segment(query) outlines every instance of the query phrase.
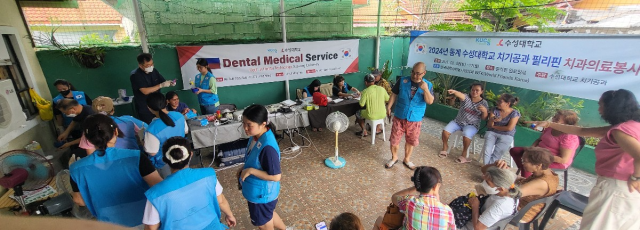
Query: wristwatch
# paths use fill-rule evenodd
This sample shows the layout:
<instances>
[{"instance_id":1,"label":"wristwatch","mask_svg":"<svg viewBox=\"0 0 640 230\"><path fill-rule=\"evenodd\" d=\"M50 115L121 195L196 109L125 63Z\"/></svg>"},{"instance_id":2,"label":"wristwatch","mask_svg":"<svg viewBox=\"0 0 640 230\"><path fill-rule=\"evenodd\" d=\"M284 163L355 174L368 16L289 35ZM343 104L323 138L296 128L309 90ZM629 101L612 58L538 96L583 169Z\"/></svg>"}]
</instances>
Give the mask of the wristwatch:
<instances>
[{"instance_id":1,"label":"wristwatch","mask_svg":"<svg viewBox=\"0 0 640 230\"><path fill-rule=\"evenodd\" d=\"M640 177L634 177L632 174L629 179L633 181L640 181Z\"/></svg>"}]
</instances>

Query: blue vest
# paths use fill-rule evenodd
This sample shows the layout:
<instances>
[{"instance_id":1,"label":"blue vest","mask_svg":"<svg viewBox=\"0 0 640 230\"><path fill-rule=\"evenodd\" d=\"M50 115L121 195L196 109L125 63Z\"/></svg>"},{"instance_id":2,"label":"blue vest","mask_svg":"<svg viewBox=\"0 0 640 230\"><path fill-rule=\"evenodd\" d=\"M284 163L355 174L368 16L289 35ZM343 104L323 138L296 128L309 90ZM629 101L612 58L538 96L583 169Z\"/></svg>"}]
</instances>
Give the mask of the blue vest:
<instances>
[{"instance_id":1,"label":"blue vest","mask_svg":"<svg viewBox=\"0 0 640 230\"><path fill-rule=\"evenodd\" d=\"M125 149L140 150L140 146L138 144L136 132L135 127L144 128L146 129L148 126L147 124L137 119L130 116L125 115L120 117L112 116L111 117L115 122L118 126L118 127L123 133L124 137L118 137L115 146L117 148Z\"/></svg>"},{"instance_id":2,"label":"blue vest","mask_svg":"<svg viewBox=\"0 0 640 230\"><path fill-rule=\"evenodd\" d=\"M268 203L278 198L280 190L280 182L270 181L266 181L252 175L248 176L242 184L242 194L249 202L256 203ZM268 129L257 141L251 149L249 149L252 141L249 141L247 149L248 149L248 153L245 159L244 169L249 168L254 168L259 170L263 170L259 160L260 153L265 146L272 146L278 153L280 159L280 153L278 144L272 131Z\"/></svg>"},{"instance_id":3,"label":"blue vest","mask_svg":"<svg viewBox=\"0 0 640 230\"><path fill-rule=\"evenodd\" d=\"M157 210L160 218L160 229L164 230L175 229L191 229L195 230L206 229L219 230L228 228L220 222L221 215L216 193L216 187L217 181L214 169L210 168L194 169L187 168L178 171L168 176L161 182L154 186L145 193L147 198Z\"/></svg>"},{"instance_id":4,"label":"blue vest","mask_svg":"<svg viewBox=\"0 0 640 230\"><path fill-rule=\"evenodd\" d=\"M411 77L403 77L395 84L399 84L399 93L394 112L395 116L400 119L405 119L411 122L417 122L422 120L424 116L427 105L424 99L424 92L422 89L418 88L412 99L411 96ZM423 80L428 84L428 88L431 92L432 88L432 83L424 79Z\"/></svg>"},{"instance_id":5,"label":"blue vest","mask_svg":"<svg viewBox=\"0 0 640 230\"><path fill-rule=\"evenodd\" d=\"M88 156L74 163L70 167L70 173L71 177L77 184L86 206L90 211L99 221L108 222L129 227L133 227L142 224L142 219L146 203L146 198L144 194L149 188L148 184L144 181L139 171L140 151L136 150L121 149L109 147L104 152L99 150ZM98 155L105 152L103 156Z\"/></svg>"},{"instance_id":6,"label":"blue vest","mask_svg":"<svg viewBox=\"0 0 640 230\"><path fill-rule=\"evenodd\" d=\"M84 105L88 105L86 99L84 92L80 91L71 91L73 97L79 104ZM68 117L63 113L62 112L63 121L63 125L65 128L72 122L73 118ZM56 104L61 100L66 98L63 95L59 94L59 95L54 98L53 97L53 102Z\"/></svg>"},{"instance_id":7,"label":"blue vest","mask_svg":"<svg viewBox=\"0 0 640 230\"><path fill-rule=\"evenodd\" d=\"M209 105L213 105L219 101L218 95L217 94L209 93L200 93L196 96L198 96L198 100L201 105L205 106ZM212 73L208 72L205 76L201 84L201 74L197 74L195 78L195 82L196 87L207 90L211 89L210 88L210 80L214 80L215 82L215 78Z\"/></svg>"},{"instance_id":8,"label":"blue vest","mask_svg":"<svg viewBox=\"0 0 640 230\"><path fill-rule=\"evenodd\" d=\"M313 96L310 91L309 92L308 86L302 89L307 93L307 97L312 97Z\"/></svg>"},{"instance_id":9,"label":"blue vest","mask_svg":"<svg viewBox=\"0 0 640 230\"><path fill-rule=\"evenodd\" d=\"M185 137L185 118L181 113L173 111L168 112L168 116L174 121L175 125L174 127L168 126L160 119L154 119L148 127L148 132L154 136L158 139L160 143L160 147L156 155L154 156L149 155L150 160L157 169L162 168L165 164L162 160L163 156L162 147L165 141L170 138L177 136L181 137Z\"/></svg>"}]
</instances>

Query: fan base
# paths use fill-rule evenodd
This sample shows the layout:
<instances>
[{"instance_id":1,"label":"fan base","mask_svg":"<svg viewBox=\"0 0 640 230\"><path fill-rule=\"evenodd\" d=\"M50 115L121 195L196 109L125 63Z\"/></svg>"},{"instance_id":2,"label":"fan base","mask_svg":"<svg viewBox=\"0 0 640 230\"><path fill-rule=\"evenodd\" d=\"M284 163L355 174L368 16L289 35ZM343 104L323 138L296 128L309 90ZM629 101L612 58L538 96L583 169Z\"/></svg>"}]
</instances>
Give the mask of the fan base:
<instances>
[{"instance_id":1,"label":"fan base","mask_svg":"<svg viewBox=\"0 0 640 230\"><path fill-rule=\"evenodd\" d=\"M346 161L344 158L340 157L339 156L337 162L334 161L335 157L330 157L326 159L325 160L325 165L330 168L335 169L343 168L345 166L346 162Z\"/></svg>"}]
</instances>

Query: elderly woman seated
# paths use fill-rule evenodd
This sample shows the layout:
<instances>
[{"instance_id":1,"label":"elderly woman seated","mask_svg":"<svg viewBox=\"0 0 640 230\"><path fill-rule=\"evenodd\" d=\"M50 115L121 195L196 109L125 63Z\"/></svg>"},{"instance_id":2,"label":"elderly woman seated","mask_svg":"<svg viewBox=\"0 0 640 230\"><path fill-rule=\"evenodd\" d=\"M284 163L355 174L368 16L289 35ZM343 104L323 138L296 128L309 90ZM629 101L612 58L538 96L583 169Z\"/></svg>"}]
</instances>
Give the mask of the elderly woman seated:
<instances>
[{"instance_id":1,"label":"elderly woman seated","mask_svg":"<svg viewBox=\"0 0 640 230\"><path fill-rule=\"evenodd\" d=\"M548 149L537 147L524 148L524 152L522 159L523 170L531 171L531 176L527 178L521 178L517 179L515 184L520 188L521 195L518 210L524 207L529 203L538 199L553 195L557 192L559 181L559 177L549 167L555 158ZM539 213L544 206L544 204L539 204L530 209L521 220L523 222L529 222ZM493 164L481 167L484 174L490 167L497 167L503 169L508 169L507 163L501 160Z\"/></svg>"},{"instance_id":2,"label":"elderly woman seated","mask_svg":"<svg viewBox=\"0 0 640 230\"><path fill-rule=\"evenodd\" d=\"M546 128L542 133L539 139L538 139L533 143L532 147L541 147L547 149L554 157L552 162L549 167L553 169L567 169L572 163L576 150L579 146L579 137L572 134L566 134L550 128ZM575 112L568 110L558 110L554 117L553 116L552 121L560 124L571 125L575 125L579 119ZM510 154L517 166L521 171L521 176L528 177L533 173L523 168L523 163L521 159L525 150L525 147L515 147L510 150Z\"/></svg>"},{"instance_id":3,"label":"elderly woman seated","mask_svg":"<svg viewBox=\"0 0 640 230\"><path fill-rule=\"evenodd\" d=\"M449 206L440 201L439 191L442 185L442 178L440 172L435 168L427 166L422 166L415 168L414 175L411 179L414 185L411 187L398 192L392 195L392 200L393 204L397 205L400 211L405 214L401 229L456 229L453 212ZM381 215L376 221L373 230L384 229L390 227L383 224L383 218Z\"/></svg>"}]
</instances>

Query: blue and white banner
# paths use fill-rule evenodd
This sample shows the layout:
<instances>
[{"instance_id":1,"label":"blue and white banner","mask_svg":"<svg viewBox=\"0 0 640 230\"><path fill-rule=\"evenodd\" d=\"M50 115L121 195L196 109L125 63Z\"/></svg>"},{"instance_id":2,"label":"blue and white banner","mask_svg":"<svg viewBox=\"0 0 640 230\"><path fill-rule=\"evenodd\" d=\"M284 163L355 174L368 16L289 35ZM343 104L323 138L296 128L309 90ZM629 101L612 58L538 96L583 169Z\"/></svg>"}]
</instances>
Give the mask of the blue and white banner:
<instances>
[{"instance_id":1,"label":"blue and white banner","mask_svg":"<svg viewBox=\"0 0 640 230\"><path fill-rule=\"evenodd\" d=\"M640 95L640 48L637 44L640 36L624 35L584 35L562 34L504 33L459 32L436 32L412 31L408 62L409 67L418 62L425 62L428 71L436 72L518 87L594 100L599 100L600 95L607 90L625 89L632 91L636 96Z\"/></svg>"}]
</instances>

